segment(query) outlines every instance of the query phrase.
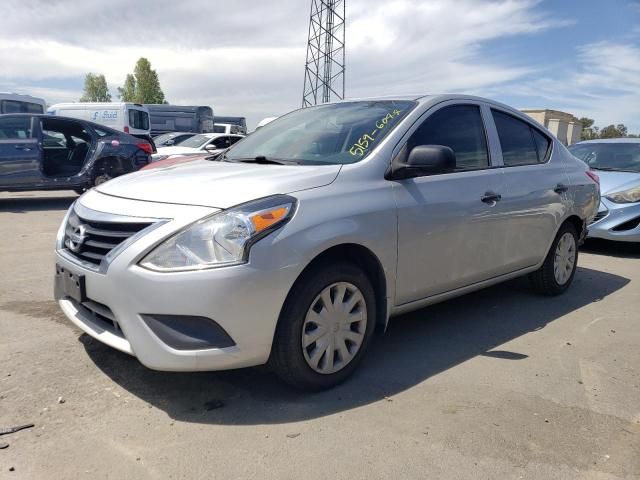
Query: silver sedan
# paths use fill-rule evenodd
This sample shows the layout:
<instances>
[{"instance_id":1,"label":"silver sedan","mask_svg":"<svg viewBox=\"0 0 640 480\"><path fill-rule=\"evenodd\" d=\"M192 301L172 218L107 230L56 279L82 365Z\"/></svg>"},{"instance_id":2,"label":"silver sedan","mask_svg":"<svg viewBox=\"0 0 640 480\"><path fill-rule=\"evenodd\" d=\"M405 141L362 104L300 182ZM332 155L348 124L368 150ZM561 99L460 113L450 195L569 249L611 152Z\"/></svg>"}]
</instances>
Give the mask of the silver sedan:
<instances>
[{"instance_id":1,"label":"silver sedan","mask_svg":"<svg viewBox=\"0 0 640 480\"><path fill-rule=\"evenodd\" d=\"M472 96L442 95L348 101L301 109L279 118L243 139L214 161L202 160L139 172L105 183L81 196L65 217L57 236L55 294L62 311L76 326L105 344L135 356L150 369L179 371L218 370L269 363L284 380L300 388L325 389L345 380L358 366L376 329L383 331L390 317L526 274L540 294L559 295L569 287L576 272L578 246L601 201L596 176L538 123L506 105Z\"/></svg>"},{"instance_id":2,"label":"silver sedan","mask_svg":"<svg viewBox=\"0 0 640 480\"><path fill-rule=\"evenodd\" d=\"M572 154L582 160L593 170L597 171L600 181L602 198L597 216L589 227L589 237L616 241L635 242L640 242L640 138L617 138L586 141L573 145L569 148Z\"/></svg>"}]
</instances>

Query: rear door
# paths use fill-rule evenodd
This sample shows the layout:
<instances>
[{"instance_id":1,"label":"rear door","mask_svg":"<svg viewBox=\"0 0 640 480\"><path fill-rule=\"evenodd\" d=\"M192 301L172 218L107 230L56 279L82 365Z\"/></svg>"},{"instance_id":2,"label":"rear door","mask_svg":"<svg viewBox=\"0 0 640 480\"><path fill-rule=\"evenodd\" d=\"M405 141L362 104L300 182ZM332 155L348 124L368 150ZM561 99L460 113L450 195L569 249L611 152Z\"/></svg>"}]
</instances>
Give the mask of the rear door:
<instances>
[{"instance_id":1,"label":"rear door","mask_svg":"<svg viewBox=\"0 0 640 480\"><path fill-rule=\"evenodd\" d=\"M530 123L498 108L492 107L490 116L499 142L497 147L501 152L505 185L501 202L510 215L509 227L500 241L505 265L512 271L536 265L544 258L557 229L566 212L568 199L566 190L568 181L564 167L559 158L552 158L552 140L548 135Z\"/></svg>"},{"instance_id":2,"label":"rear door","mask_svg":"<svg viewBox=\"0 0 640 480\"><path fill-rule=\"evenodd\" d=\"M38 143L37 137L34 133L34 117L20 115L22 116L0 116L0 184L5 188L20 187L38 184L41 179L41 153Z\"/></svg>"}]
</instances>

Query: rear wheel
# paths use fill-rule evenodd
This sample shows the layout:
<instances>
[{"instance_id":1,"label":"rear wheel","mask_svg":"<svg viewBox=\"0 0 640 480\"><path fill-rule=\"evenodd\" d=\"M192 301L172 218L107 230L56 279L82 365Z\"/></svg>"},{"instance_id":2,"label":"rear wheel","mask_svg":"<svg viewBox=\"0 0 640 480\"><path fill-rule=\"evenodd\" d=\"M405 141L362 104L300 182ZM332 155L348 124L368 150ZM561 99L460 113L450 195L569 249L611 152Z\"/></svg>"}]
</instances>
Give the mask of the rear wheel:
<instances>
[{"instance_id":1,"label":"rear wheel","mask_svg":"<svg viewBox=\"0 0 640 480\"><path fill-rule=\"evenodd\" d=\"M373 334L376 315L374 291L366 275L356 266L349 264L335 264L329 266L312 269L296 282L286 301L277 327L271 359L271 364L276 373L286 382L298 388L313 390L327 389L343 381L355 370L367 347Z\"/></svg>"},{"instance_id":2,"label":"rear wheel","mask_svg":"<svg viewBox=\"0 0 640 480\"><path fill-rule=\"evenodd\" d=\"M543 264L539 270L530 274L529 278L535 290L544 295L552 296L561 294L568 288L572 281L576 271L578 258L578 235L575 226L570 223L565 223L560 229Z\"/></svg>"}]
</instances>

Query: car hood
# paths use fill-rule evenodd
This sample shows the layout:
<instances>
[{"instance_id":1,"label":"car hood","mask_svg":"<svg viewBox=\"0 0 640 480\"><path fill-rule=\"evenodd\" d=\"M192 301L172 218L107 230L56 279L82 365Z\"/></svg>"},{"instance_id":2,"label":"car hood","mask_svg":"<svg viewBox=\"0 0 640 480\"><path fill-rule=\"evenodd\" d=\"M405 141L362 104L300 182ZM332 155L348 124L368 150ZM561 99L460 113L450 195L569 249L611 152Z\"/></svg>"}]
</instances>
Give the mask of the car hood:
<instances>
[{"instance_id":1,"label":"car hood","mask_svg":"<svg viewBox=\"0 0 640 480\"><path fill-rule=\"evenodd\" d=\"M328 185L334 181L342 165L312 166L251 164L198 160L197 161L161 168L140 171L119 177L96 187L99 192L109 195L125 198L147 201L188 205L197 205L225 209L255 199L277 194L286 194Z\"/></svg>"},{"instance_id":2,"label":"car hood","mask_svg":"<svg viewBox=\"0 0 640 480\"><path fill-rule=\"evenodd\" d=\"M623 191L640 185L640 173L628 172L621 172L609 171L595 170L600 179L600 185L601 193L603 196L611 193Z\"/></svg>"}]
</instances>

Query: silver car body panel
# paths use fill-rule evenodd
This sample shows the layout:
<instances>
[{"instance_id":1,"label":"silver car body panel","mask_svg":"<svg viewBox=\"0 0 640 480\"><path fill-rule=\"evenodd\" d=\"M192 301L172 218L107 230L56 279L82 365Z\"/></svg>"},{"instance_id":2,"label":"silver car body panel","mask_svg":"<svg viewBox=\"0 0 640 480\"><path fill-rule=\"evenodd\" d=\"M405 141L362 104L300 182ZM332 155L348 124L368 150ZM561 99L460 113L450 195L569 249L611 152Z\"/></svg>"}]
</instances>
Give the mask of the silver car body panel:
<instances>
[{"instance_id":1,"label":"silver car body panel","mask_svg":"<svg viewBox=\"0 0 640 480\"><path fill-rule=\"evenodd\" d=\"M148 367L161 370L212 370L257 365L267 361L281 308L295 281L314 258L333 247L349 244L364 247L379 260L386 280L386 318L535 270L543 261L562 222L572 215L588 222L595 216L599 201L597 186L585 173L587 169L554 138L550 160L546 164L517 167L503 167L500 144L489 108L501 109L542 130L532 119L505 105L471 96L444 95L418 98L416 107L361 162L343 165L313 166L289 166L200 162L140 172L115 179L83 195L75 205L95 212L156 219L163 223L135 240L112 259L107 272L91 271L73 260L60 245L64 224L59 233L56 261L67 269L86 276L87 296L94 302L109 308L124 334L97 328L84 306L64 298L58 299L65 314L84 331L113 347L132 354ZM286 225L252 245L247 264L190 272L158 273L139 267L138 262L158 244L195 221L229 207L273 194L292 194L298 201L296 213ZM383 178L392 160L421 121L440 107L461 103L480 104L486 128L492 168L392 181ZM233 347L184 352L172 349L153 334L140 317L145 314L203 315L216 321L237 343ZM490 189L502 194L502 200L493 206L480 201L481 196ZM569 190L557 194L553 189L565 183Z\"/></svg>"},{"instance_id":2,"label":"silver car body panel","mask_svg":"<svg viewBox=\"0 0 640 480\"><path fill-rule=\"evenodd\" d=\"M589 237L616 241L633 242L640 242L640 220L634 228L623 227L628 222L635 226L635 220L640 218L640 202L628 203L617 203L607 199L606 195L627 190L636 187L640 187L640 173L607 171L597 171L601 181L602 198L598 213L599 219L589 226Z\"/></svg>"}]
</instances>

